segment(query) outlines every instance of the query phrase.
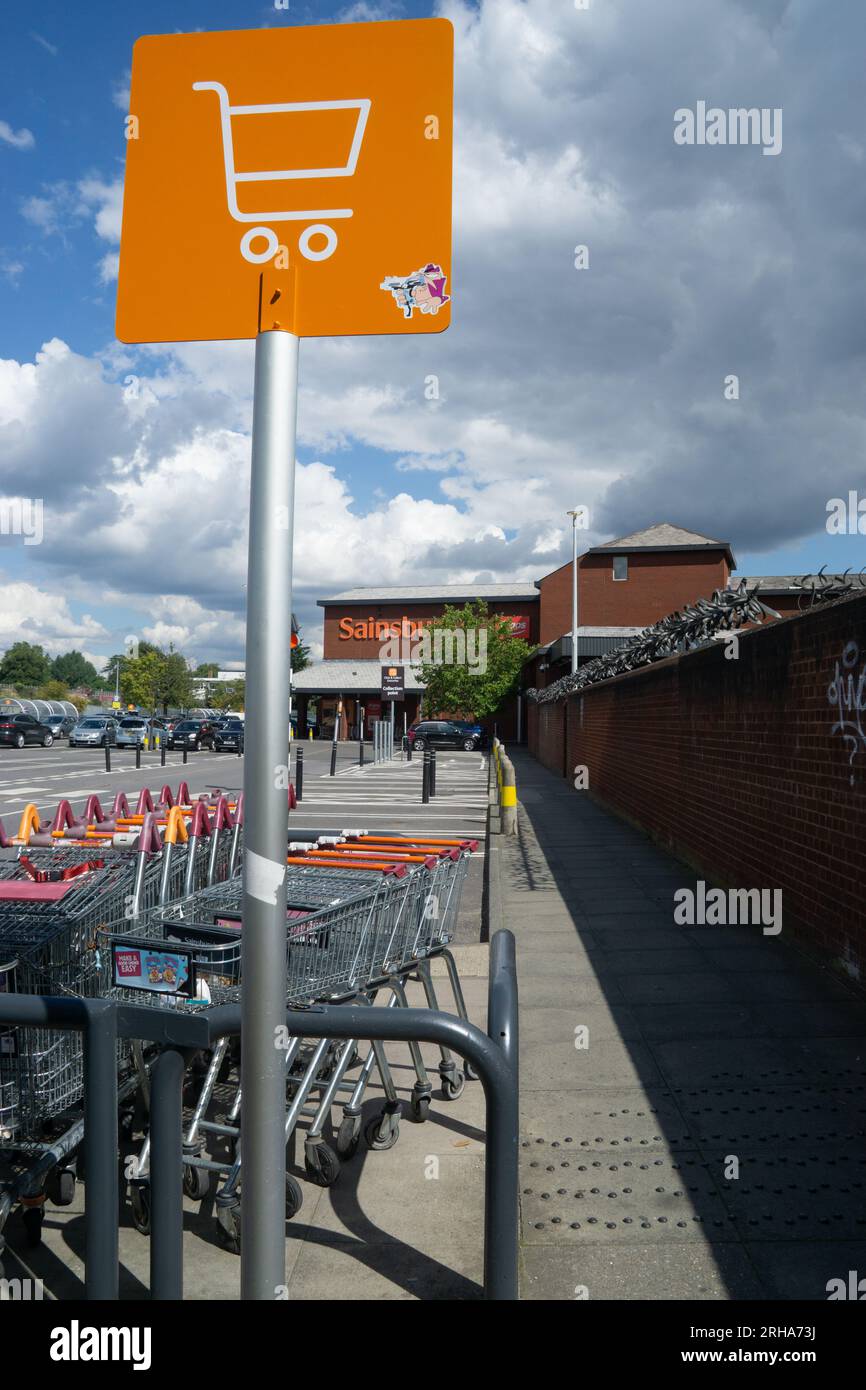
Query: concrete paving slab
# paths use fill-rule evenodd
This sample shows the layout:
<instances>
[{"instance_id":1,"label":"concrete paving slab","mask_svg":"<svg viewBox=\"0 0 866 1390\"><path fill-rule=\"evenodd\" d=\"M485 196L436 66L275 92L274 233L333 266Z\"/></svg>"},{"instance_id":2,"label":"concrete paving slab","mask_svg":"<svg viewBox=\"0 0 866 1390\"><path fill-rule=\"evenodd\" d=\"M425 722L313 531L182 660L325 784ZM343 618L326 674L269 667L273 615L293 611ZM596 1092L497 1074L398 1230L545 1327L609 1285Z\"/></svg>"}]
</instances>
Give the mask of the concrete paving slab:
<instances>
[{"instance_id":1,"label":"concrete paving slab","mask_svg":"<svg viewBox=\"0 0 866 1390\"><path fill-rule=\"evenodd\" d=\"M721 1301L733 1297L740 1299L759 1299L767 1296L766 1287L757 1275L747 1252L737 1243L680 1242L666 1246L658 1242L615 1246L583 1244L570 1249L541 1244L527 1247L522 1254L522 1297L529 1300L578 1299L621 1301Z\"/></svg>"}]
</instances>

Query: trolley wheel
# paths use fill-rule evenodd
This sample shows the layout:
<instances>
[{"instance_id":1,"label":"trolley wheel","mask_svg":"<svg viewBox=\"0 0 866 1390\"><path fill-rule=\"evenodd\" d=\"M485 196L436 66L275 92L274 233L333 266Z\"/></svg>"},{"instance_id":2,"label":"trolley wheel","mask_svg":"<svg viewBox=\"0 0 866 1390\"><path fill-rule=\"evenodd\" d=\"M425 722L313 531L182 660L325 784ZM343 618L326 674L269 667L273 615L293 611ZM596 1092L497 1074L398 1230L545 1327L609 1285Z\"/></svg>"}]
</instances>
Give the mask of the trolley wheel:
<instances>
[{"instance_id":1,"label":"trolley wheel","mask_svg":"<svg viewBox=\"0 0 866 1390\"><path fill-rule=\"evenodd\" d=\"M129 1185L128 1194L133 1224L136 1230L143 1235L150 1235L151 1227L151 1196L149 1182L136 1182Z\"/></svg>"},{"instance_id":2,"label":"trolley wheel","mask_svg":"<svg viewBox=\"0 0 866 1390\"><path fill-rule=\"evenodd\" d=\"M217 1235L219 1243L225 1250L232 1254L239 1255L241 1246L241 1219L240 1206L236 1205L219 1213L217 1223Z\"/></svg>"},{"instance_id":3,"label":"trolley wheel","mask_svg":"<svg viewBox=\"0 0 866 1390\"><path fill-rule=\"evenodd\" d=\"M184 1194L194 1201L202 1201L208 1195L210 1188L210 1171L189 1164L184 1163L182 1184Z\"/></svg>"},{"instance_id":4,"label":"trolley wheel","mask_svg":"<svg viewBox=\"0 0 866 1390\"><path fill-rule=\"evenodd\" d=\"M286 1178L286 1218L291 1219L299 1212L303 1204L303 1194L301 1186L293 1176L287 1173Z\"/></svg>"},{"instance_id":5,"label":"trolley wheel","mask_svg":"<svg viewBox=\"0 0 866 1390\"><path fill-rule=\"evenodd\" d=\"M26 1207L22 1212L22 1218L28 1246L34 1248L40 1245L42 1240L42 1230L44 1218L44 1207Z\"/></svg>"},{"instance_id":6,"label":"trolley wheel","mask_svg":"<svg viewBox=\"0 0 866 1390\"><path fill-rule=\"evenodd\" d=\"M449 1101L453 1101L459 1098L463 1093L465 1086L465 1076L462 1071L458 1070L451 1076L442 1076L442 1095L444 1100Z\"/></svg>"},{"instance_id":7,"label":"trolley wheel","mask_svg":"<svg viewBox=\"0 0 866 1390\"><path fill-rule=\"evenodd\" d=\"M51 1173L46 1181L46 1194L54 1206L62 1207L71 1205L74 1199L76 1180L75 1172L70 1168L58 1168Z\"/></svg>"},{"instance_id":8,"label":"trolley wheel","mask_svg":"<svg viewBox=\"0 0 866 1390\"><path fill-rule=\"evenodd\" d=\"M478 1073L472 1065L467 1062L464 1066L464 1076L466 1080L474 1081L479 1079Z\"/></svg>"},{"instance_id":9,"label":"trolley wheel","mask_svg":"<svg viewBox=\"0 0 866 1390\"><path fill-rule=\"evenodd\" d=\"M337 1154L344 1160L352 1157L357 1150L361 1135L361 1116L344 1115L339 1127L336 1143Z\"/></svg>"},{"instance_id":10,"label":"trolley wheel","mask_svg":"<svg viewBox=\"0 0 866 1390\"><path fill-rule=\"evenodd\" d=\"M385 1151L393 1148L399 1137L399 1115L383 1111L380 1116L368 1122L364 1130L364 1137L369 1149L376 1151Z\"/></svg>"},{"instance_id":11,"label":"trolley wheel","mask_svg":"<svg viewBox=\"0 0 866 1390\"><path fill-rule=\"evenodd\" d=\"M310 1181L321 1187L329 1187L335 1183L340 1173L340 1163L338 1155L327 1143L322 1142L310 1146L305 1155L305 1168L306 1174Z\"/></svg>"},{"instance_id":12,"label":"trolley wheel","mask_svg":"<svg viewBox=\"0 0 866 1390\"><path fill-rule=\"evenodd\" d=\"M423 1095L418 1097L412 1096L410 1104L410 1115L413 1122L418 1123L423 1123L428 1119L430 1108L430 1095Z\"/></svg>"}]
</instances>

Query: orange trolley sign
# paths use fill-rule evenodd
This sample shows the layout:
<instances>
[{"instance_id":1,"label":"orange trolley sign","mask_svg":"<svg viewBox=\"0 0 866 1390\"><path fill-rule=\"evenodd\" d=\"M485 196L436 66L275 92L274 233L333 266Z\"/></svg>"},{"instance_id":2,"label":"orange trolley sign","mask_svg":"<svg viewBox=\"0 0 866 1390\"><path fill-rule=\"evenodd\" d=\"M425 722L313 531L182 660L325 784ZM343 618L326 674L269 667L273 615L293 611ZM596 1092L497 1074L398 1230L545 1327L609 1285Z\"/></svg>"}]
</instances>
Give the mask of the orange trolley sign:
<instances>
[{"instance_id":1,"label":"orange trolley sign","mask_svg":"<svg viewBox=\"0 0 866 1390\"><path fill-rule=\"evenodd\" d=\"M278 327L304 336L438 332L450 321L453 31L447 19L418 20L143 37L134 46L117 309L117 337L128 343L251 338L270 326L268 286L292 276L291 310L283 298Z\"/></svg>"}]
</instances>

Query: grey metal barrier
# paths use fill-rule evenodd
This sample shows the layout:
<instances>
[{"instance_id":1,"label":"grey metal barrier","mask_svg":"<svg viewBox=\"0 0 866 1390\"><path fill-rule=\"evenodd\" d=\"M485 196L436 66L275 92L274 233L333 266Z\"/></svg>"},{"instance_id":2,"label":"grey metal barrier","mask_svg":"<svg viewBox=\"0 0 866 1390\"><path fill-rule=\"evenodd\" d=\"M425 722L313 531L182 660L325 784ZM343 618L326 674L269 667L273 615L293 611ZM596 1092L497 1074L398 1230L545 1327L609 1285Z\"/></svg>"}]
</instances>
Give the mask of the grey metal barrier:
<instances>
[{"instance_id":1,"label":"grey metal barrier","mask_svg":"<svg viewBox=\"0 0 866 1390\"><path fill-rule=\"evenodd\" d=\"M164 1048L151 1071L151 1198L150 1293L153 1300L179 1300L183 1297L182 1086L187 1053L212 1049L221 1038L241 1034L241 1006L218 1006L198 1014L183 1014L104 1000L4 994L0 996L0 1026L79 1030L84 1034L85 1282L87 1300L117 1300L119 1271L118 1226L105 1214L118 1211L118 1084L116 1054L119 1038L153 1042ZM517 1299L518 1207L518 1139L517 990L514 936L502 929L491 940L488 1010L490 1035L454 1016L426 1009L327 1005L285 1012L288 1036L434 1043L453 1050L475 1069L487 1100L484 1235L484 1291L487 1300ZM270 1300L276 1292L262 1286L261 1274L243 1267L250 1241L241 1245L242 1285L247 1299ZM245 1231L268 1215L254 1210L242 1218Z\"/></svg>"}]
</instances>

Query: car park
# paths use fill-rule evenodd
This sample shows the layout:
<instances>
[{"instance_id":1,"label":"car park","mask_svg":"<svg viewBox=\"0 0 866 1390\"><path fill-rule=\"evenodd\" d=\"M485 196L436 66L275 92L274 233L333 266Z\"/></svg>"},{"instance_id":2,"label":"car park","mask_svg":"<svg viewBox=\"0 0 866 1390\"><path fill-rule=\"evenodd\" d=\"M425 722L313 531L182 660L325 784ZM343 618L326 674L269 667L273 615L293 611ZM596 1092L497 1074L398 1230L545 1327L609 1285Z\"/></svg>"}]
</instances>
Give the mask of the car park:
<instances>
[{"instance_id":1,"label":"car park","mask_svg":"<svg viewBox=\"0 0 866 1390\"><path fill-rule=\"evenodd\" d=\"M214 725L202 719L188 719L179 721L167 735L167 748L186 748L196 751L205 746L213 751L215 731Z\"/></svg>"},{"instance_id":2,"label":"car park","mask_svg":"<svg viewBox=\"0 0 866 1390\"><path fill-rule=\"evenodd\" d=\"M69 733L69 748L85 747L114 746L117 741L117 720L112 717L98 716L88 716L79 721Z\"/></svg>"},{"instance_id":3,"label":"car park","mask_svg":"<svg viewBox=\"0 0 866 1390\"><path fill-rule=\"evenodd\" d=\"M235 718L231 719L220 720L214 731L213 751L238 751L243 752L244 738L244 725L241 720Z\"/></svg>"},{"instance_id":4,"label":"car park","mask_svg":"<svg viewBox=\"0 0 866 1390\"><path fill-rule=\"evenodd\" d=\"M38 744L49 748L54 742L54 732L48 724L38 721L28 714L18 713L0 718L0 743L21 748L28 744Z\"/></svg>"},{"instance_id":5,"label":"car park","mask_svg":"<svg viewBox=\"0 0 866 1390\"><path fill-rule=\"evenodd\" d=\"M442 720L424 720L413 726L408 730L408 737L413 749L422 750L426 748L458 748L471 752L480 746L480 739L477 734L469 732L454 721Z\"/></svg>"},{"instance_id":6,"label":"car park","mask_svg":"<svg viewBox=\"0 0 866 1390\"><path fill-rule=\"evenodd\" d=\"M51 729L55 739L68 736L78 721L78 716L53 714L45 717L42 722Z\"/></svg>"}]
</instances>

